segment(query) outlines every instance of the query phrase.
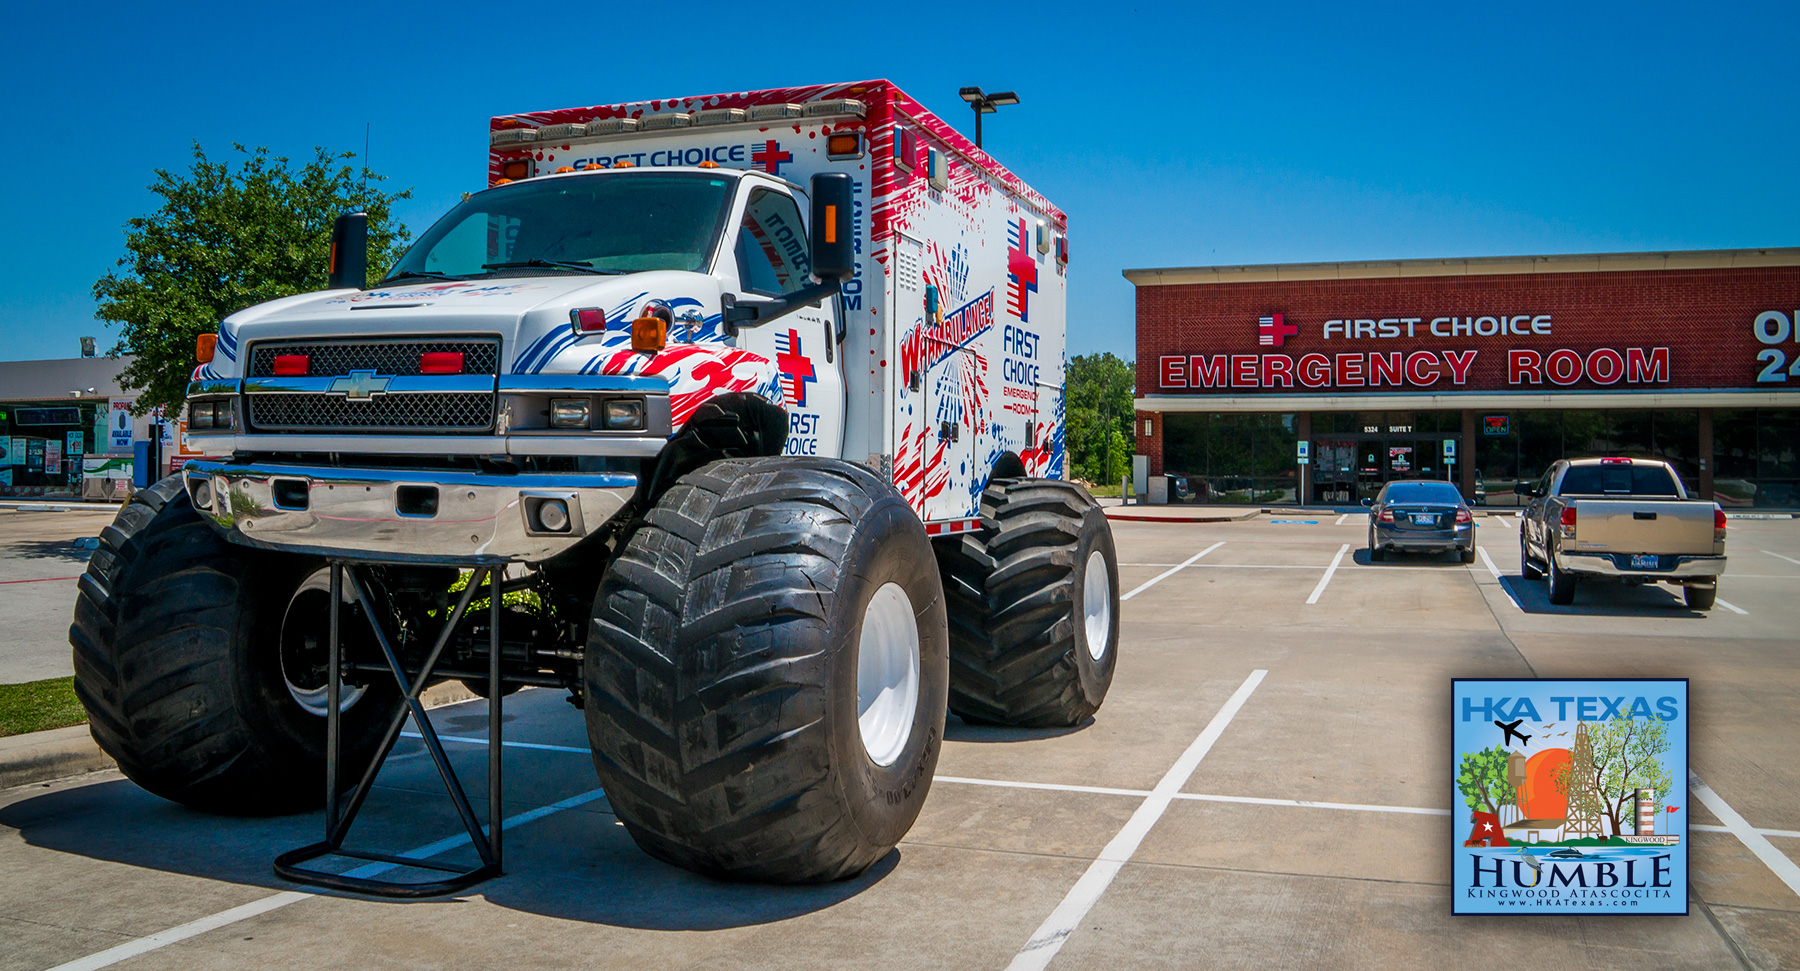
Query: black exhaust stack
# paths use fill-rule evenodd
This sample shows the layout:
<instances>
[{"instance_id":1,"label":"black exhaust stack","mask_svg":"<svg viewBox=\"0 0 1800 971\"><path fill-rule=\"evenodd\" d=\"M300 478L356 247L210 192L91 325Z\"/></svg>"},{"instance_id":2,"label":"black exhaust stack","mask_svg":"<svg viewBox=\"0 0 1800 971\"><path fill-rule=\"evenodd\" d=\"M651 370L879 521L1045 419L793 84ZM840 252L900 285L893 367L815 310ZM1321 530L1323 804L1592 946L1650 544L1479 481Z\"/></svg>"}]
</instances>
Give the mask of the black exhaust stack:
<instances>
[{"instance_id":1,"label":"black exhaust stack","mask_svg":"<svg viewBox=\"0 0 1800 971\"><path fill-rule=\"evenodd\" d=\"M366 283L367 263L367 214L362 212L341 214L335 221L331 240L328 270L328 289L363 289Z\"/></svg>"}]
</instances>

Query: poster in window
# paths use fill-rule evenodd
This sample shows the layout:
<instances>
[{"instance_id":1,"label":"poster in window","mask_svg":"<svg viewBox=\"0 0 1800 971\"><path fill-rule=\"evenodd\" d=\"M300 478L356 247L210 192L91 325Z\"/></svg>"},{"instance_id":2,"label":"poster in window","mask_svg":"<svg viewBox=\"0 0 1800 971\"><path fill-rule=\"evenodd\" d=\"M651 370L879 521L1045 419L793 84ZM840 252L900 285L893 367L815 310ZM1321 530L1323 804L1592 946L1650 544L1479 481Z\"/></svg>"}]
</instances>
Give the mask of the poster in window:
<instances>
[{"instance_id":1,"label":"poster in window","mask_svg":"<svg viewBox=\"0 0 1800 971\"><path fill-rule=\"evenodd\" d=\"M46 440L44 444L44 474L49 475L60 475L62 471L62 454L63 442L55 440Z\"/></svg>"},{"instance_id":2,"label":"poster in window","mask_svg":"<svg viewBox=\"0 0 1800 971\"><path fill-rule=\"evenodd\" d=\"M1452 893L1454 914L1686 914L1688 910L1688 684L1686 679L1457 679L1452 682L1452 780L1459 800L1452 830Z\"/></svg>"},{"instance_id":3,"label":"poster in window","mask_svg":"<svg viewBox=\"0 0 1800 971\"><path fill-rule=\"evenodd\" d=\"M71 458L85 454L85 431L71 431L66 433L65 454Z\"/></svg>"}]
</instances>

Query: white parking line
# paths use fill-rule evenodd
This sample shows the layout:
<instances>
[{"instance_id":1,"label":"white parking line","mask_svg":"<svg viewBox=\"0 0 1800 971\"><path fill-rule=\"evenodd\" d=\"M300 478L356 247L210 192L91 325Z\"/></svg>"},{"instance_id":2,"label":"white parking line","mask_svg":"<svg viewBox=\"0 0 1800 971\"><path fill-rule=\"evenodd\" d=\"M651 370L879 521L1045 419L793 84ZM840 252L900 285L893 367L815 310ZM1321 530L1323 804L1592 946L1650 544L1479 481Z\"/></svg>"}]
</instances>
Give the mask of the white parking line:
<instances>
[{"instance_id":1,"label":"white parking line","mask_svg":"<svg viewBox=\"0 0 1800 971\"><path fill-rule=\"evenodd\" d=\"M1691 769L1688 774L1690 791L1711 811L1740 842L1771 869L1796 895L1800 895L1800 866L1777 849L1696 775Z\"/></svg>"},{"instance_id":2,"label":"white parking line","mask_svg":"<svg viewBox=\"0 0 1800 971\"><path fill-rule=\"evenodd\" d=\"M1309 605L1317 603L1322 593L1337 570L1344 556L1350 549L1350 544L1343 544L1324 574L1306 601Z\"/></svg>"},{"instance_id":3,"label":"white parking line","mask_svg":"<svg viewBox=\"0 0 1800 971\"><path fill-rule=\"evenodd\" d=\"M1346 513L1341 515L1340 515L1334 523L1334 525L1342 525L1345 519L1351 514Z\"/></svg>"},{"instance_id":4,"label":"white parking line","mask_svg":"<svg viewBox=\"0 0 1800 971\"><path fill-rule=\"evenodd\" d=\"M1266 676L1267 670L1255 669L1167 773L1028 941L1011 962L1007 971L1043 971L1133 854L1251 694Z\"/></svg>"},{"instance_id":5,"label":"white parking line","mask_svg":"<svg viewBox=\"0 0 1800 971\"><path fill-rule=\"evenodd\" d=\"M1793 564L1800 565L1800 559L1796 559L1773 551L1763 550L1762 552Z\"/></svg>"},{"instance_id":6,"label":"white parking line","mask_svg":"<svg viewBox=\"0 0 1800 971\"><path fill-rule=\"evenodd\" d=\"M1224 545L1223 540L1213 544L1182 563L1147 581L1120 597L1121 602L1131 599L1144 590L1192 564L1209 553Z\"/></svg>"},{"instance_id":7,"label":"white parking line","mask_svg":"<svg viewBox=\"0 0 1800 971\"><path fill-rule=\"evenodd\" d=\"M1477 552L1510 604L1523 613L1523 606L1503 580L1501 572L1484 547L1477 545Z\"/></svg>"},{"instance_id":8,"label":"white parking line","mask_svg":"<svg viewBox=\"0 0 1800 971\"><path fill-rule=\"evenodd\" d=\"M1717 598L1715 593L1715 603L1740 615L1748 615L1747 611L1721 598Z\"/></svg>"},{"instance_id":9,"label":"white parking line","mask_svg":"<svg viewBox=\"0 0 1800 971\"><path fill-rule=\"evenodd\" d=\"M310 891L284 891L57 966L49 971L94 971L183 940L320 895ZM595 800L603 795L602 790L597 789L505 819L501 826L504 831ZM433 842L397 855L413 859L426 859L470 843L470 836L466 833ZM396 868L399 864L373 863L348 871L345 876L372 877Z\"/></svg>"}]
</instances>

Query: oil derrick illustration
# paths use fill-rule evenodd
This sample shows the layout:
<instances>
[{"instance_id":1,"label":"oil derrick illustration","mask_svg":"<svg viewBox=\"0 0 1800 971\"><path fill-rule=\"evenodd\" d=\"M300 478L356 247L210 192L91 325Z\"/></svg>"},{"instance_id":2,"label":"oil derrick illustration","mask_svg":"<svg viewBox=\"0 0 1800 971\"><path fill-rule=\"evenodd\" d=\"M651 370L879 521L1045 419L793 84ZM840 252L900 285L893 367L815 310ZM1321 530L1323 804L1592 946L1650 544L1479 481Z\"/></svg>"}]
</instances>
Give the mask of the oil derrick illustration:
<instances>
[{"instance_id":1,"label":"oil derrick illustration","mask_svg":"<svg viewBox=\"0 0 1800 971\"><path fill-rule=\"evenodd\" d=\"M1564 838L1602 837L1600 801L1593 787L1594 771L1592 745L1585 722L1578 722L1575 739L1571 749L1571 760L1567 768L1567 822L1564 828Z\"/></svg>"}]
</instances>

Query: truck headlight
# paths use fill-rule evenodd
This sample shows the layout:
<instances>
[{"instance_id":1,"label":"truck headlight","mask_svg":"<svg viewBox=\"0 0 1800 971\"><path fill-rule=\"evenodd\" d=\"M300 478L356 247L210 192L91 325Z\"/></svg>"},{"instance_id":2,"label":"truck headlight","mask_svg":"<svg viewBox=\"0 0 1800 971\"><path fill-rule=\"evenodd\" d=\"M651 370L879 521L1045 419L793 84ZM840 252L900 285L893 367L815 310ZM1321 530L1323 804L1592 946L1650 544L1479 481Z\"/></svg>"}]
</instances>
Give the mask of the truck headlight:
<instances>
[{"instance_id":1,"label":"truck headlight","mask_svg":"<svg viewBox=\"0 0 1800 971\"><path fill-rule=\"evenodd\" d=\"M210 429L213 425L215 410L215 404L209 401L190 401L188 408L188 424L190 429Z\"/></svg>"},{"instance_id":2,"label":"truck headlight","mask_svg":"<svg viewBox=\"0 0 1800 971\"><path fill-rule=\"evenodd\" d=\"M550 401L550 423L552 427L566 429L585 429L590 427L590 400L583 398L557 398Z\"/></svg>"},{"instance_id":3,"label":"truck headlight","mask_svg":"<svg viewBox=\"0 0 1800 971\"><path fill-rule=\"evenodd\" d=\"M622 430L643 429L645 425L645 402L641 399L612 399L605 402L603 415L604 427L608 430Z\"/></svg>"}]
</instances>

